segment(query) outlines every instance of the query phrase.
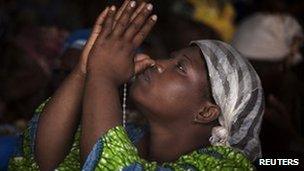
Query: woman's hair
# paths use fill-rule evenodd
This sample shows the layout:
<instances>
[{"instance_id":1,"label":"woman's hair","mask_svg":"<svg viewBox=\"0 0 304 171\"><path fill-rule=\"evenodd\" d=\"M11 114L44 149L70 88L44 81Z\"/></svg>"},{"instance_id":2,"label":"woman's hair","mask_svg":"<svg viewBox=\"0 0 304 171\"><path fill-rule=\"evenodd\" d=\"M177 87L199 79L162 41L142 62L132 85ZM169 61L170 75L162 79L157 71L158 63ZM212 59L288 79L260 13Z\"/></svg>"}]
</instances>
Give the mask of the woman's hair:
<instances>
[{"instance_id":1,"label":"woman's hair","mask_svg":"<svg viewBox=\"0 0 304 171\"><path fill-rule=\"evenodd\" d=\"M259 138L259 134L262 118L264 111L264 98L260 80L257 74L251 65L245 58L241 57L239 53L229 45L223 42L215 40L201 40L199 41L194 41L190 44L195 44L199 46L202 52L207 65L207 68L210 81L212 96L216 104L221 108L221 113L218 120L220 125L213 128L210 140L212 145L224 145L233 147L238 149L245 153L252 161L261 156L261 150Z\"/></svg>"}]
</instances>

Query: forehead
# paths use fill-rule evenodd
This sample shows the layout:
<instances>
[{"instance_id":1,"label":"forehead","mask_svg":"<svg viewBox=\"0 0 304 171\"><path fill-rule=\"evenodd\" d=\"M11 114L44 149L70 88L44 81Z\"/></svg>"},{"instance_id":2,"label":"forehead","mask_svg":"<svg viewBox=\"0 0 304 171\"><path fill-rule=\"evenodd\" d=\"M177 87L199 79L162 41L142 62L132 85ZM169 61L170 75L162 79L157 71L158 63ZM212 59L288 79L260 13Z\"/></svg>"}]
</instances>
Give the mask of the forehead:
<instances>
[{"instance_id":1,"label":"forehead","mask_svg":"<svg viewBox=\"0 0 304 171\"><path fill-rule=\"evenodd\" d=\"M203 55L199 47L195 45L194 46L190 46L182 49L178 51L174 52L174 55L178 56L182 56L184 55L190 58L191 58L192 62L193 65L199 69L202 69L200 70L205 71L205 63Z\"/></svg>"},{"instance_id":2,"label":"forehead","mask_svg":"<svg viewBox=\"0 0 304 171\"><path fill-rule=\"evenodd\" d=\"M199 60L198 61L202 59L202 56L201 51L199 47L194 45L195 46L190 46L179 50L174 52L174 54L179 55L188 55L186 56L191 57L191 59L195 60Z\"/></svg>"}]
</instances>

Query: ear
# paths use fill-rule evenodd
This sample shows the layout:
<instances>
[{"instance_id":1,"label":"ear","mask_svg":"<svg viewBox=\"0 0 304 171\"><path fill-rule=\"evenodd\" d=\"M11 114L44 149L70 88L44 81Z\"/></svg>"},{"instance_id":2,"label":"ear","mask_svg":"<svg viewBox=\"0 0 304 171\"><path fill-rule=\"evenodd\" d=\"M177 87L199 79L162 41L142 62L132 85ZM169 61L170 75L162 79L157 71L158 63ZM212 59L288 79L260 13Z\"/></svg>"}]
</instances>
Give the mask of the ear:
<instances>
[{"instance_id":1,"label":"ear","mask_svg":"<svg viewBox=\"0 0 304 171\"><path fill-rule=\"evenodd\" d=\"M199 112L195 114L194 122L199 123L203 123L205 124L213 121L217 119L220 113L220 109L217 105L213 104L210 102L206 102L202 107Z\"/></svg>"}]
</instances>

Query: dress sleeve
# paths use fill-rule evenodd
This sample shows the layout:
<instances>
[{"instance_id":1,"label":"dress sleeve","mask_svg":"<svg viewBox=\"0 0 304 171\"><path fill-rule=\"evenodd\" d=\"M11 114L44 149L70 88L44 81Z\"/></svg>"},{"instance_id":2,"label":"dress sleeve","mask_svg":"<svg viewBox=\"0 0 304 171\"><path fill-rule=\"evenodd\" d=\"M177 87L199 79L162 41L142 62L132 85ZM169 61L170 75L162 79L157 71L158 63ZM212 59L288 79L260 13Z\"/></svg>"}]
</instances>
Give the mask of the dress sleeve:
<instances>
[{"instance_id":1,"label":"dress sleeve","mask_svg":"<svg viewBox=\"0 0 304 171\"><path fill-rule=\"evenodd\" d=\"M88 170L105 171L120 170L124 170L131 167L135 167L140 170L139 168L144 167L141 165L142 161L139 156L136 148L133 144L129 138L128 134L122 126L118 126L111 129L99 139L88 156L84 165L83 170L88 171Z\"/></svg>"},{"instance_id":2,"label":"dress sleeve","mask_svg":"<svg viewBox=\"0 0 304 171\"><path fill-rule=\"evenodd\" d=\"M10 159L9 166L9 170L29 170L34 171L39 170L38 165L35 160L34 157L35 142L36 138L37 129L39 118L44 108L50 99L51 98L49 98L40 105L35 111L34 115L31 120L30 120L27 128L21 136L20 134L20 138L22 142L20 146L16 149L15 155ZM79 146L80 133L80 129L78 129L74 137L74 142L70 151L70 152L64 160L58 167L57 170L80 170Z\"/></svg>"},{"instance_id":3,"label":"dress sleeve","mask_svg":"<svg viewBox=\"0 0 304 171\"><path fill-rule=\"evenodd\" d=\"M49 98L40 105L35 111L34 115L30 121L29 120L28 126L22 135L20 135L20 140L22 141L21 145L16 147L17 148L14 156L10 159L9 166L9 170L35 170L39 170L38 166L34 160L34 155L33 151L34 151L37 128L39 117L43 110L46 104L49 100L51 98Z\"/></svg>"},{"instance_id":4,"label":"dress sleeve","mask_svg":"<svg viewBox=\"0 0 304 171\"><path fill-rule=\"evenodd\" d=\"M240 152L228 147L220 146L211 146L207 148L203 148L182 156L174 162L166 163L159 165L155 162L149 162L141 158L140 157L136 148L129 138L128 134L122 126L118 126L111 129L99 139L88 156L82 170L87 171L95 170L96 171L111 171L115 170L130 171L141 171L145 170L150 171L156 171L193 170L234 170L238 171L247 170L255 170L253 166L247 158Z\"/></svg>"}]
</instances>

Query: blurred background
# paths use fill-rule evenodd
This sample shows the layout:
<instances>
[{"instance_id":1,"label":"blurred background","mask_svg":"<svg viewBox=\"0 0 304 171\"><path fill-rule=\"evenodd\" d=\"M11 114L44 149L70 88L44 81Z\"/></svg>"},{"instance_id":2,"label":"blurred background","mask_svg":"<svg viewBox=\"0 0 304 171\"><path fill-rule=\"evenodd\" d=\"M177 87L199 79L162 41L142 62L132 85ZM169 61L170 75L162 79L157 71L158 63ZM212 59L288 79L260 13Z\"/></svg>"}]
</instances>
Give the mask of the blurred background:
<instances>
[{"instance_id":1,"label":"blurred background","mask_svg":"<svg viewBox=\"0 0 304 171\"><path fill-rule=\"evenodd\" d=\"M303 63L304 43L303 29L304 21L304 0L298 0L152 0L154 11L158 16L158 22L149 36L138 51L149 54L153 58L167 58L171 52L187 46L191 40L200 39L218 39L232 44L244 57L248 58L260 75L265 93L266 107L261 133L261 139L264 158L300 158L304 153L304 67ZM122 0L9 0L0 0L0 143L0 170L5 170L9 158L14 152L14 147L18 144L17 137L26 127L27 123L31 118L36 107L53 93L76 63L96 18L101 11L108 5L114 4L120 6Z\"/></svg>"}]
</instances>

